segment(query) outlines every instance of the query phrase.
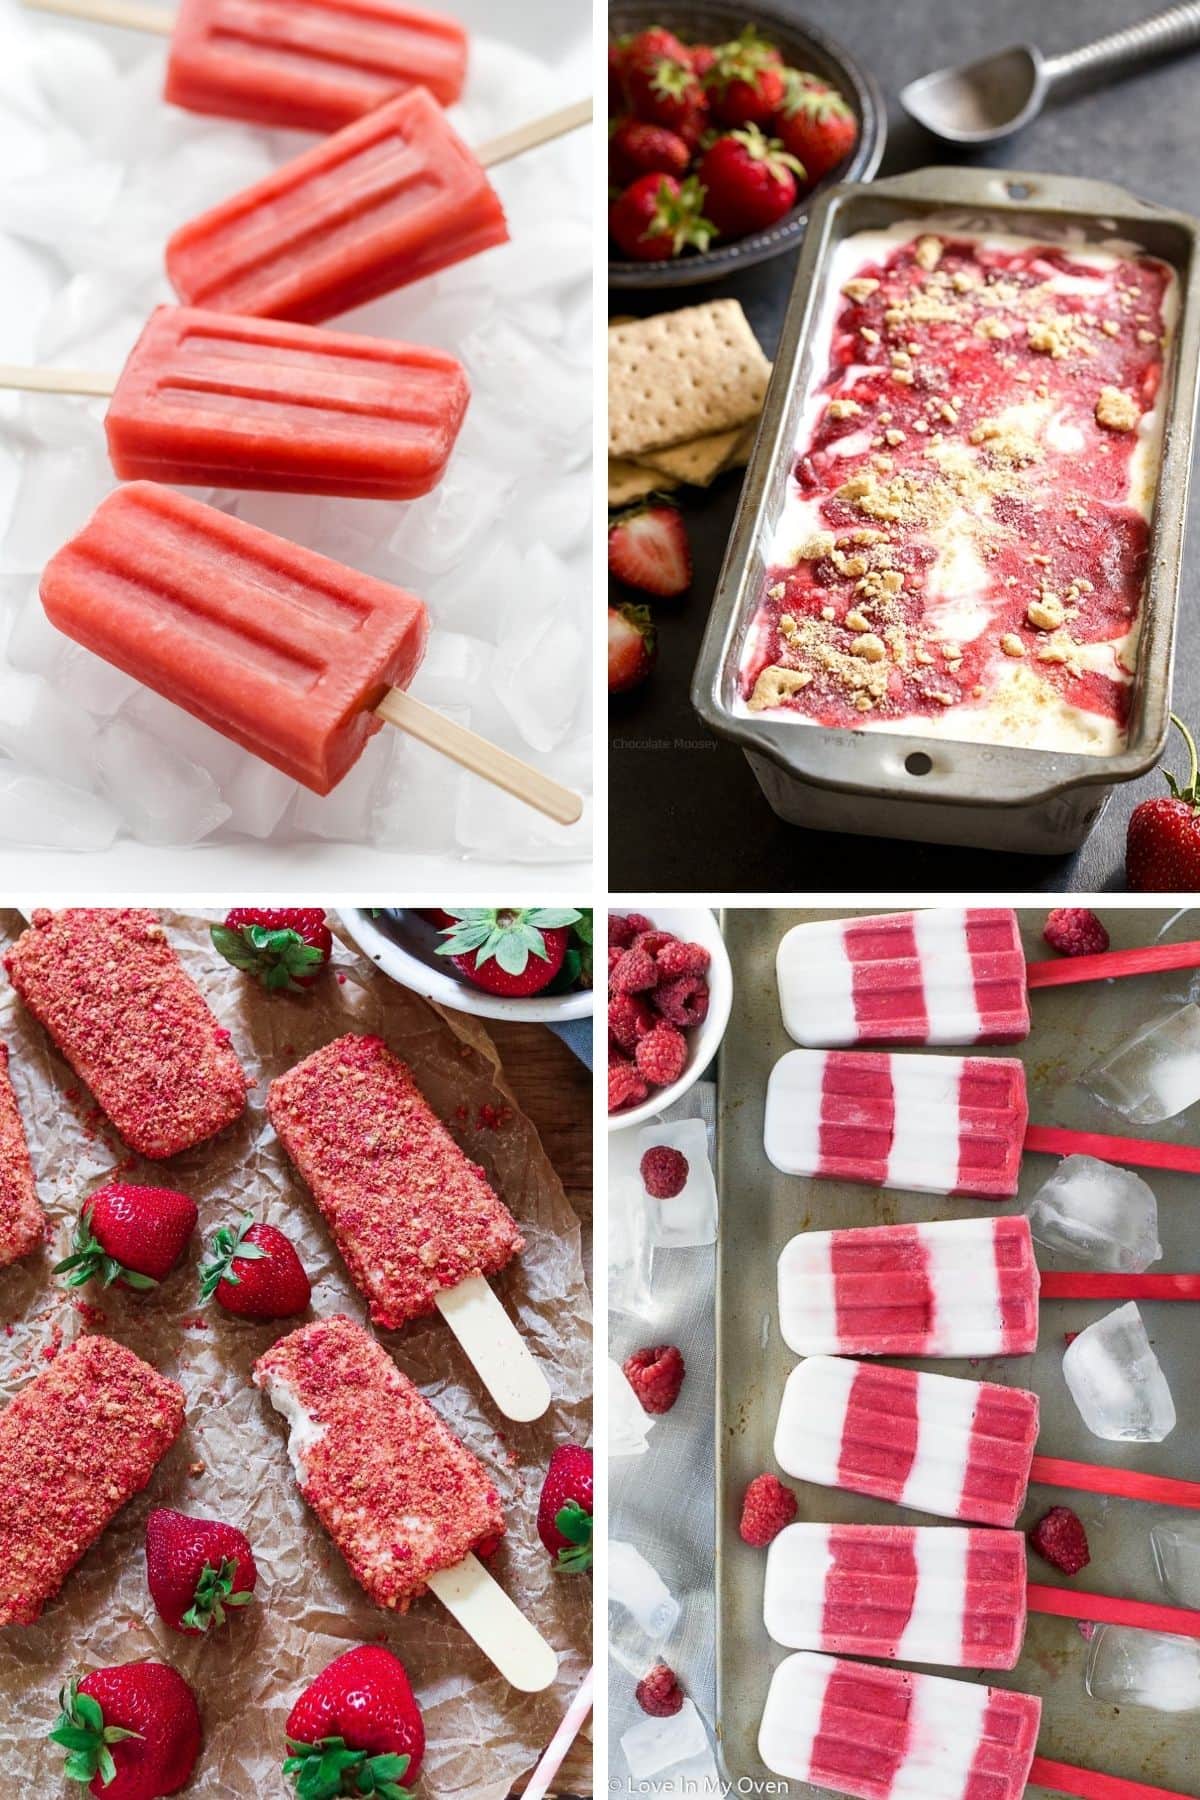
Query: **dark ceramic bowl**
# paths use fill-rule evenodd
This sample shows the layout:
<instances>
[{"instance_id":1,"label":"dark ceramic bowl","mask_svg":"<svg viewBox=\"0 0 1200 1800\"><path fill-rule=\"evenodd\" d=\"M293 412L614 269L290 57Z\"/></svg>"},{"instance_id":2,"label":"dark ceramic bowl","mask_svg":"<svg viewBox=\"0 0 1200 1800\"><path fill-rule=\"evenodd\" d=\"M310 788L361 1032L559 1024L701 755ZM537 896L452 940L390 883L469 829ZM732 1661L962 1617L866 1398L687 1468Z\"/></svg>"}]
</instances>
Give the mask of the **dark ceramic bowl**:
<instances>
[{"instance_id":1,"label":"dark ceramic bowl","mask_svg":"<svg viewBox=\"0 0 1200 1800\"><path fill-rule=\"evenodd\" d=\"M701 252L687 251L678 258L660 262L609 260L609 284L617 288L680 287L712 280L797 247L805 231L809 205L815 197L837 182L870 180L881 162L886 136L886 108L875 80L840 44L798 21L792 13L761 4L745 6L721 4L718 0L666 0L610 0L609 37L630 35L657 23L673 31L686 43L727 41L751 24L778 45L787 64L816 72L843 96L857 115L860 128L858 145L842 165L803 197L798 207L770 228Z\"/></svg>"}]
</instances>

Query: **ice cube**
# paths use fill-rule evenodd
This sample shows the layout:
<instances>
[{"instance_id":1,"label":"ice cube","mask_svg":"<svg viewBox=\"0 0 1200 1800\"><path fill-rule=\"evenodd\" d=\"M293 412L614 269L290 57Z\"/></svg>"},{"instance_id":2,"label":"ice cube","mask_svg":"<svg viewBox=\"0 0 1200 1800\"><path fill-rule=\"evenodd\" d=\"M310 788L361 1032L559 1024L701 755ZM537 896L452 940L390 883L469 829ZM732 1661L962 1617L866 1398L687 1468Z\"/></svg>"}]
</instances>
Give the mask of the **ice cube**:
<instances>
[{"instance_id":1,"label":"ice cube","mask_svg":"<svg viewBox=\"0 0 1200 1800\"><path fill-rule=\"evenodd\" d=\"M458 632L435 629L430 635L424 659L410 686L412 695L441 710L448 707L463 707L485 678L492 659L492 646L479 638Z\"/></svg>"},{"instance_id":2,"label":"ice cube","mask_svg":"<svg viewBox=\"0 0 1200 1800\"><path fill-rule=\"evenodd\" d=\"M568 735L583 693L588 647L582 632L562 612L562 603L535 605L531 600L526 610L513 618L496 653L491 678L493 687L527 745L546 753L556 748Z\"/></svg>"},{"instance_id":3,"label":"ice cube","mask_svg":"<svg viewBox=\"0 0 1200 1800\"><path fill-rule=\"evenodd\" d=\"M112 473L101 442L88 447L43 450L25 457L4 550L8 567L20 571L41 571L66 540L78 531L113 487Z\"/></svg>"},{"instance_id":4,"label":"ice cube","mask_svg":"<svg viewBox=\"0 0 1200 1800\"><path fill-rule=\"evenodd\" d=\"M1200 1644L1195 1639L1120 1626L1104 1625L1092 1639L1085 1675L1086 1690L1093 1699L1118 1706L1130 1704L1170 1713L1200 1710Z\"/></svg>"},{"instance_id":5,"label":"ice cube","mask_svg":"<svg viewBox=\"0 0 1200 1800\"><path fill-rule=\"evenodd\" d=\"M654 1417L645 1412L620 1366L609 1359L609 1423L608 1452L611 1457L625 1457L643 1454L647 1448L647 1437L655 1422Z\"/></svg>"},{"instance_id":6,"label":"ice cube","mask_svg":"<svg viewBox=\"0 0 1200 1800\"><path fill-rule=\"evenodd\" d=\"M1154 1017L1083 1074L1083 1085L1106 1105L1138 1124L1154 1123L1178 1115L1200 1100L1200 1006L1191 1003Z\"/></svg>"},{"instance_id":7,"label":"ice cube","mask_svg":"<svg viewBox=\"0 0 1200 1800\"><path fill-rule=\"evenodd\" d=\"M1200 1610L1200 1520L1186 1520L1154 1524L1151 1530L1151 1543L1157 1570L1164 1589L1173 1601L1184 1607Z\"/></svg>"},{"instance_id":8,"label":"ice cube","mask_svg":"<svg viewBox=\"0 0 1200 1800\"><path fill-rule=\"evenodd\" d=\"M652 1309L651 1280L653 1253L648 1214L650 1204L640 1180L625 1175L610 1181L609 1204L608 1304L610 1309L633 1317L647 1317Z\"/></svg>"},{"instance_id":9,"label":"ice cube","mask_svg":"<svg viewBox=\"0 0 1200 1800\"><path fill-rule=\"evenodd\" d=\"M708 1153L708 1129L702 1119L693 1118L649 1126L638 1133L637 1144L638 1164L647 1151L657 1146L673 1147L685 1157L688 1169L685 1185L678 1195L668 1199L658 1199L642 1192L651 1244L667 1248L685 1248L711 1244L715 1241L717 1222L717 1192Z\"/></svg>"},{"instance_id":10,"label":"ice cube","mask_svg":"<svg viewBox=\"0 0 1200 1800\"><path fill-rule=\"evenodd\" d=\"M379 848L402 848L426 854L454 849L454 826L463 773L458 763L436 750L401 734L398 749L398 760L389 798L374 814L373 840ZM465 708L442 705L438 712L452 721L468 727L471 718Z\"/></svg>"},{"instance_id":11,"label":"ice cube","mask_svg":"<svg viewBox=\"0 0 1200 1800\"><path fill-rule=\"evenodd\" d=\"M676 1628L680 1615L680 1606L660 1574L634 1545L624 1540L612 1539L609 1544L609 1603L627 1611L649 1642L652 1651L660 1647Z\"/></svg>"},{"instance_id":12,"label":"ice cube","mask_svg":"<svg viewBox=\"0 0 1200 1800\"><path fill-rule=\"evenodd\" d=\"M686 1699L679 1712L667 1718L648 1717L622 1735L621 1743L633 1780L641 1782L693 1759L702 1759L711 1754L703 1721L692 1700Z\"/></svg>"},{"instance_id":13,"label":"ice cube","mask_svg":"<svg viewBox=\"0 0 1200 1800\"><path fill-rule=\"evenodd\" d=\"M103 727L96 741L96 764L103 794L120 812L134 837L146 844L185 846L202 841L231 816L211 775L124 717L117 717Z\"/></svg>"},{"instance_id":14,"label":"ice cube","mask_svg":"<svg viewBox=\"0 0 1200 1800\"><path fill-rule=\"evenodd\" d=\"M1098 1437L1115 1441L1161 1442L1176 1425L1176 1411L1165 1377L1150 1343L1137 1305L1130 1302L1091 1324L1067 1347L1062 1364L1066 1382L1086 1426Z\"/></svg>"},{"instance_id":15,"label":"ice cube","mask_svg":"<svg viewBox=\"0 0 1200 1800\"><path fill-rule=\"evenodd\" d=\"M304 788L299 789L292 819L296 831L334 841L352 843L370 842L372 832L372 821L376 807L387 803L393 791L393 757L397 750L399 733L386 726L368 744L358 762L328 796L323 796Z\"/></svg>"},{"instance_id":16,"label":"ice cube","mask_svg":"<svg viewBox=\"0 0 1200 1800\"><path fill-rule=\"evenodd\" d=\"M0 670L0 747L18 764L73 787L90 788L94 728L89 717L62 699L43 678L14 670Z\"/></svg>"},{"instance_id":17,"label":"ice cube","mask_svg":"<svg viewBox=\"0 0 1200 1800\"><path fill-rule=\"evenodd\" d=\"M223 786L222 797L230 809L229 830L262 839L270 837L280 822L297 790L297 783L257 757L246 754L230 780Z\"/></svg>"},{"instance_id":18,"label":"ice cube","mask_svg":"<svg viewBox=\"0 0 1200 1800\"><path fill-rule=\"evenodd\" d=\"M1034 1196L1028 1211L1034 1239L1051 1250L1064 1252L1082 1267L1135 1273L1144 1271L1163 1254L1157 1233L1157 1202L1152 1188L1137 1174L1087 1155L1072 1155L1063 1159L1054 1173Z\"/></svg>"},{"instance_id":19,"label":"ice cube","mask_svg":"<svg viewBox=\"0 0 1200 1800\"><path fill-rule=\"evenodd\" d=\"M91 852L108 850L115 841L122 824L118 813L94 794L0 765L0 843L16 847Z\"/></svg>"}]
</instances>

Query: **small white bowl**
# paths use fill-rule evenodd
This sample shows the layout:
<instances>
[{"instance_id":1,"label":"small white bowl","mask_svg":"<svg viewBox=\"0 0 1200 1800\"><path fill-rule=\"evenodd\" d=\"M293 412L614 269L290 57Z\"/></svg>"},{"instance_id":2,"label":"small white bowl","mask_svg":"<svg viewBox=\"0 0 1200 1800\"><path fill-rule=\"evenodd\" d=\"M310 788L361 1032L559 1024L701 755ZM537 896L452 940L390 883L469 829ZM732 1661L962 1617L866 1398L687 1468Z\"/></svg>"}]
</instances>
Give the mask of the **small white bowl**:
<instances>
[{"instance_id":1,"label":"small white bowl","mask_svg":"<svg viewBox=\"0 0 1200 1800\"><path fill-rule=\"evenodd\" d=\"M539 994L524 998L510 998L491 994L464 979L449 959L435 954L442 939L438 928L420 917L416 909L386 909L376 917L367 909L345 909L339 917L359 948L390 977L427 998L474 1015L492 1019L557 1024L592 1016L595 996L590 988L552 996Z\"/></svg>"},{"instance_id":2,"label":"small white bowl","mask_svg":"<svg viewBox=\"0 0 1200 1800\"><path fill-rule=\"evenodd\" d=\"M731 964L715 914L709 909L654 908L646 912L656 928L672 932L684 941L697 943L710 950L711 962L707 972L710 994L709 1011L700 1026L688 1028L689 1054L687 1065L678 1080L666 1088L657 1089L641 1104L607 1116L610 1133L643 1124L661 1114L690 1089L711 1063L725 1032L730 1014L733 988Z\"/></svg>"}]
</instances>

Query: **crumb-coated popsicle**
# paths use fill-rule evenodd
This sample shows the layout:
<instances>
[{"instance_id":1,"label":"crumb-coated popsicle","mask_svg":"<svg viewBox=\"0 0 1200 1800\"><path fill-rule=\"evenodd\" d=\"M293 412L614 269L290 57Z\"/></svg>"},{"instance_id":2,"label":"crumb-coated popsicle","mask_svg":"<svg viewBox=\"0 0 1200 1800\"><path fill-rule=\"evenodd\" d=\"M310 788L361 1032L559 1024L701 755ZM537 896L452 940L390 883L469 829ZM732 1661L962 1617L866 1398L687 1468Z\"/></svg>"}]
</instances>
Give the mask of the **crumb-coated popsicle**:
<instances>
[{"instance_id":1,"label":"crumb-coated popsicle","mask_svg":"<svg viewBox=\"0 0 1200 1800\"><path fill-rule=\"evenodd\" d=\"M38 1196L24 1128L9 1074L9 1052L7 1046L0 1042L0 1268L12 1263L33 1251L43 1241L45 1218Z\"/></svg>"},{"instance_id":2,"label":"crumb-coated popsicle","mask_svg":"<svg viewBox=\"0 0 1200 1800\"><path fill-rule=\"evenodd\" d=\"M0 1626L32 1623L120 1508L147 1485L157 1463L177 1437L184 1423L183 1391L127 1348L102 1336L86 1336L71 1344L0 1413Z\"/></svg>"},{"instance_id":3,"label":"crumb-coated popsicle","mask_svg":"<svg viewBox=\"0 0 1200 1800\"><path fill-rule=\"evenodd\" d=\"M390 1330L435 1310L439 1294L471 1278L498 1273L524 1246L515 1221L479 1166L469 1160L425 1099L409 1067L377 1036L346 1035L326 1045L270 1084L267 1113L288 1155L308 1185L377 1324Z\"/></svg>"},{"instance_id":4,"label":"crumb-coated popsicle","mask_svg":"<svg viewBox=\"0 0 1200 1800\"><path fill-rule=\"evenodd\" d=\"M154 1160L169 1158L211 1137L242 1116L249 1082L223 1029L182 967L155 913L145 909L70 908L59 912L35 910L31 924L4 957L5 969L27 1008L37 1018L131 1149Z\"/></svg>"}]
</instances>

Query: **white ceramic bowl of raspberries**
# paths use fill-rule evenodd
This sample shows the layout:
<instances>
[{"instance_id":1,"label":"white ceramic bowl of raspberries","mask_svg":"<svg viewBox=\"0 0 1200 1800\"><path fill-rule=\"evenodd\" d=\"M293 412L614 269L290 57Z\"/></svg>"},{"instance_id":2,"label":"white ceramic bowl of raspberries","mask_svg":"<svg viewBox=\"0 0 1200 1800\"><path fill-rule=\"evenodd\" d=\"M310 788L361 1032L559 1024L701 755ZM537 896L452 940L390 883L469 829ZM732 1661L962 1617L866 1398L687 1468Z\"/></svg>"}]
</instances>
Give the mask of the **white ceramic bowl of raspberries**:
<instances>
[{"instance_id":1,"label":"white ceramic bowl of raspberries","mask_svg":"<svg viewBox=\"0 0 1200 1800\"><path fill-rule=\"evenodd\" d=\"M708 909L653 908L644 914L613 909L609 916L609 1131L623 1130L657 1117L683 1095L708 1068L725 1032L732 1003L732 970L716 916Z\"/></svg>"}]
</instances>

